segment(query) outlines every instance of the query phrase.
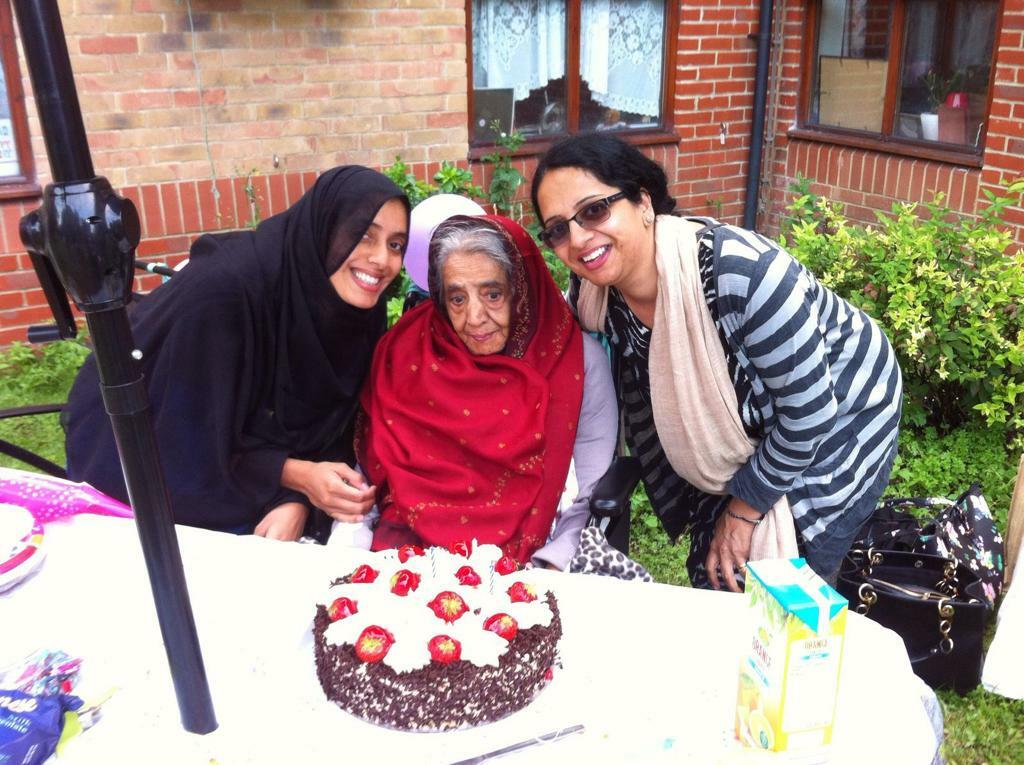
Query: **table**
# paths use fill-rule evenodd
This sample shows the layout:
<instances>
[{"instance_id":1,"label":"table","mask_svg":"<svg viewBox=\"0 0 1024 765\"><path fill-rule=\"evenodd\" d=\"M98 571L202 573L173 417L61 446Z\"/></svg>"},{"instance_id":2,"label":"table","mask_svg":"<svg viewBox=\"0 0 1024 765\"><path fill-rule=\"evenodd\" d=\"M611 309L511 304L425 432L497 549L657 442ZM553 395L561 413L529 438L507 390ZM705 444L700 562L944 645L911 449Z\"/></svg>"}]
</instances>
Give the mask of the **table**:
<instances>
[{"instance_id":1,"label":"table","mask_svg":"<svg viewBox=\"0 0 1024 765\"><path fill-rule=\"evenodd\" d=\"M563 762L573 757L605 762L733 763L749 761L732 740L731 728L739 659L746 641L744 596L570 574L537 572L557 588L565 631L562 646L563 670L530 707L495 724L446 734L392 732L361 722L324 700L315 676L310 633L313 605L332 578L351 569L347 552L314 545L289 544L178 527L182 555L220 728L206 737L185 733L181 727L141 553L132 521L85 515L46 526L47 559L39 573L0 599L0 664L46 646L85 658L81 690L118 686L99 723L74 741L62 763L254 763L363 761L377 763L447 763L580 722L586 731L549 745L532 747L506 758L511 762ZM935 736L921 702L923 684L913 675L899 636L856 614L849 616L831 763L864 763L866 740L884 746L887 762L928 765L936 749Z\"/></svg>"}]
</instances>

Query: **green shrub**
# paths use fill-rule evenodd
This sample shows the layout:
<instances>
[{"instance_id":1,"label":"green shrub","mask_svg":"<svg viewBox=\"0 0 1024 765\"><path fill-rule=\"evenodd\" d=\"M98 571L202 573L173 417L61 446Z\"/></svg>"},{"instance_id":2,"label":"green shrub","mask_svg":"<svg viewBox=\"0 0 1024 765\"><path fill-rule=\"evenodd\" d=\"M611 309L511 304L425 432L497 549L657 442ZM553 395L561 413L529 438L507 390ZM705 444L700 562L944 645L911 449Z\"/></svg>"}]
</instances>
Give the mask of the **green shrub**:
<instances>
[{"instance_id":1,"label":"green shrub","mask_svg":"<svg viewBox=\"0 0 1024 765\"><path fill-rule=\"evenodd\" d=\"M66 400L67 394L80 366L89 351L81 341L61 341L37 348L17 342L0 352L0 407L11 408L37 404L60 403ZM0 420L0 438L26 449L59 464L64 464L64 436L56 414L26 416ZM0 458L0 466L28 469L25 464L11 458Z\"/></svg>"},{"instance_id":2,"label":"green shrub","mask_svg":"<svg viewBox=\"0 0 1024 765\"><path fill-rule=\"evenodd\" d=\"M0 406L19 406L29 404L60 402L64 400L78 370L90 351L82 341L72 340L52 343L38 347L16 342L0 353Z\"/></svg>"},{"instance_id":3,"label":"green shrub","mask_svg":"<svg viewBox=\"0 0 1024 765\"><path fill-rule=\"evenodd\" d=\"M673 544L651 507L642 483L636 490L631 498L632 508L630 519L630 556L645 567L657 582L676 585L690 586L689 578L685 563L689 550L689 536L685 534L680 537L677 544Z\"/></svg>"},{"instance_id":4,"label":"green shrub","mask_svg":"<svg viewBox=\"0 0 1024 765\"><path fill-rule=\"evenodd\" d=\"M515 200L518 190L526 180L519 171L511 166L511 155L520 148L525 141L525 137L517 131L510 133L501 132L499 123L495 120L490 127L498 133L495 151L482 157L480 161L493 165L492 178L488 190L488 199L498 213L520 221L523 216L522 203Z\"/></svg>"},{"instance_id":5,"label":"green shrub","mask_svg":"<svg viewBox=\"0 0 1024 765\"><path fill-rule=\"evenodd\" d=\"M472 198L481 198L484 194L482 187L473 183L472 170L461 168L445 159L440 170L434 175L433 180L437 185L433 193L456 194Z\"/></svg>"},{"instance_id":6,"label":"green shrub","mask_svg":"<svg viewBox=\"0 0 1024 765\"><path fill-rule=\"evenodd\" d=\"M397 185L409 198L410 204L414 207L426 198L437 192L436 187L429 183L416 177L408 166L402 161L400 156L396 156L393 164L384 168L382 172Z\"/></svg>"},{"instance_id":7,"label":"green shrub","mask_svg":"<svg viewBox=\"0 0 1024 765\"><path fill-rule=\"evenodd\" d=\"M886 496L941 496L954 499L974 483L978 483L1000 527L1004 530L1020 453L1012 457L1005 449L1003 433L997 428L976 424L943 434L930 427L919 431L906 427L900 434L899 452L894 464Z\"/></svg>"},{"instance_id":8,"label":"green shrub","mask_svg":"<svg viewBox=\"0 0 1024 765\"><path fill-rule=\"evenodd\" d=\"M980 419L1005 430L1017 446L1024 445L1024 409L1017 400L1024 392L1024 325L1019 307L1024 303L1024 252L1011 253L1012 238L1001 224L1004 207L1019 202L1024 192L1024 179L1008 186L1005 197L986 191L988 202L974 219L953 214L939 194L921 215L916 204L895 204L891 215L879 214L877 226L859 226L846 220L841 206L806 193L806 181L801 181L785 227L783 244L827 286L878 320L893 344L903 373L905 390L904 421L918 426L931 425L946 430Z\"/></svg>"}]
</instances>

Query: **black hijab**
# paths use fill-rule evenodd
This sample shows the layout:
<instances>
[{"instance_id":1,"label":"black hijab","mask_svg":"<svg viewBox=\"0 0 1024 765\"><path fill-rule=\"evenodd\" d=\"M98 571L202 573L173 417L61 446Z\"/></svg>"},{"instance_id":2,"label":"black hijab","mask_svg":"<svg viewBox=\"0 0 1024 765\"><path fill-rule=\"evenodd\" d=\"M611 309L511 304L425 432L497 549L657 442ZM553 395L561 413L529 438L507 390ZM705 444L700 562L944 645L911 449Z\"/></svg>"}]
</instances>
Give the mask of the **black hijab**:
<instances>
[{"instance_id":1,"label":"black hijab","mask_svg":"<svg viewBox=\"0 0 1024 765\"><path fill-rule=\"evenodd\" d=\"M272 419L253 423L251 435L285 446L300 455L321 449L342 430L356 408L357 396L378 339L386 329L386 304L381 300L371 309L356 308L341 300L329 278L347 259L382 207L390 199L400 199L409 210L408 200L396 185L380 173L358 166L345 166L324 173L294 206L260 224L254 233L256 256L261 261L281 262L275 357L276 380L273 386ZM336 262L329 262L332 251Z\"/></svg>"},{"instance_id":2,"label":"black hijab","mask_svg":"<svg viewBox=\"0 0 1024 765\"><path fill-rule=\"evenodd\" d=\"M153 420L176 522L208 528L251 529L267 510L291 498L280 486L282 466L289 456L315 460L345 459L344 431L358 404L358 395L377 341L386 328L386 305L361 310L342 301L329 278L351 253L383 205L391 199L407 200L398 187L380 173L354 165L325 172L296 204L251 230L201 236L191 247L189 266L132 307L129 315L150 397ZM126 501L127 496L110 425L100 397L96 365L90 357L76 379L64 413L69 476Z\"/></svg>"}]
</instances>

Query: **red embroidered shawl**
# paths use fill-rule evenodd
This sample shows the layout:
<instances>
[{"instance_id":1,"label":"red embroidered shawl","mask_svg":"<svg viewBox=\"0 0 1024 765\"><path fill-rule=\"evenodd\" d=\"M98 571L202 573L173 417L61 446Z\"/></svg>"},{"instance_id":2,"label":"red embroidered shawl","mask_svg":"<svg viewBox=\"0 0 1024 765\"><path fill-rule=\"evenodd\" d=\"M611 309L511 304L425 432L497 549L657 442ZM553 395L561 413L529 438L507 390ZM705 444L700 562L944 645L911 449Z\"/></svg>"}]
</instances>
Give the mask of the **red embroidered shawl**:
<instances>
[{"instance_id":1,"label":"red embroidered shawl","mask_svg":"<svg viewBox=\"0 0 1024 765\"><path fill-rule=\"evenodd\" d=\"M363 410L355 441L359 463L377 488L381 518L372 542L375 550L391 548L407 542L446 546L454 541L474 539L499 545L507 554L524 563L546 542L564 485L575 441L583 388L582 334L531 237L516 222L496 216L483 216L515 244L509 341L502 353L485 356L471 355L448 321L443 307L428 301L409 311L378 344L361 400Z\"/></svg>"}]
</instances>

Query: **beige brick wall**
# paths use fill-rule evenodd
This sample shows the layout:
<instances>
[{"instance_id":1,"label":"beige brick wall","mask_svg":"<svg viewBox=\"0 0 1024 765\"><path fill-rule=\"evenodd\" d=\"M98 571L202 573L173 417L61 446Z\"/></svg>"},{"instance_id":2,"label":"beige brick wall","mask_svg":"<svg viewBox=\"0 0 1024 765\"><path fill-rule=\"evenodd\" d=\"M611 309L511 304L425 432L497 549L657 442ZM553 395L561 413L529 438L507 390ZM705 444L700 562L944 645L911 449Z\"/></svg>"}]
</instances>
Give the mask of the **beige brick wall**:
<instances>
[{"instance_id":1,"label":"beige brick wall","mask_svg":"<svg viewBox=\"0 0 1024 765\"><path fill-rule=\"evenodd\" d=\"M254 170L263 173L321 170L339 164L388 165L397 153L412 162L465 159L467 154L465 12L464 0L193 0L191 23L186 3L175 0L58 0L96 171L118 187L179 180L234 177ZM40 183L48 182L48 169L30 85L26 76L30 130Z\"/></svg>"}]
</instances>

